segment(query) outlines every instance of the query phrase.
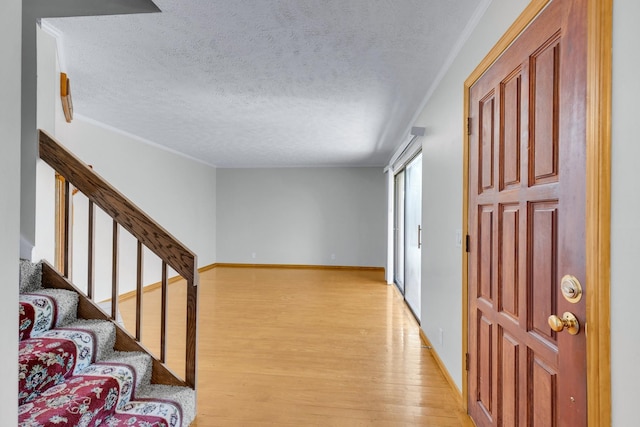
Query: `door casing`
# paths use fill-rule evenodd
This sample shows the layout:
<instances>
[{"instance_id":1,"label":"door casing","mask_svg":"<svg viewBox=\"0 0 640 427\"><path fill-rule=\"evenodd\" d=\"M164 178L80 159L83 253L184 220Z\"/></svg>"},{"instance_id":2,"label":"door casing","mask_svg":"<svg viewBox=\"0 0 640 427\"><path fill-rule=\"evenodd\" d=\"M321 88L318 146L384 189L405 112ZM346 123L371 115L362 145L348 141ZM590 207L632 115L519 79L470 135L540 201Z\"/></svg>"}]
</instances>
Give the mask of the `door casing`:
<instances>
[{"instance_id":1,"label":"door casing","mask_svg":"<svg viewBox=\"0 0 640 427\"><path fill-rule=\"evenodd\" d=\"M613 0L587 0L587 67L586 146L586 275L589 291L586 296L587 358L587 404L589 425L606 427L611 425L610 327L610 234L611 120L611 61ZM494 47L480 63L464 83L463 126L463 234L468 234L469 169L469 137L466 131L470 88L520 34L550 1L560 0L532 0ZM463 247L462 258L462 373L462 395L463 409L467 411L468 382L466 372L466 355L468 351L468 256Z\"/></svg>"}]
</instances>

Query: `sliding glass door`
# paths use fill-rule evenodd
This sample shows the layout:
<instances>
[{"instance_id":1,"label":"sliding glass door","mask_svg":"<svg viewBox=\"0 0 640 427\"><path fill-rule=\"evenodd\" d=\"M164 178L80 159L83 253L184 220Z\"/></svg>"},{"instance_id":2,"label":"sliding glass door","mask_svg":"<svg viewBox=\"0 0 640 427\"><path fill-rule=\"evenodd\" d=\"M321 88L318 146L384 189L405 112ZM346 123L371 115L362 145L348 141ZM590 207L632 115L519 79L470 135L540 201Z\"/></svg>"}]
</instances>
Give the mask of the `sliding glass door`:
<instances>
[{"instance_id":1,"label":"sliding glass door","mask_svg":"<svg viewBox=\"0 0 640 427\"><path fill-rule=\"evenodd\" d=\"M421 294L421 250L422 242L421 229L422 187L422 154L418 153L395 177L394 191L395 195L394 240L394 268L395 274L394 281L404 296L406 302L418 320L420 320Z\"/></svg>"},{"instance_id":2,"label":"sliding glass door","mask_svg":"<svg viewBox=\"0 0 640 427\"><path fill-rule=\"evenodd\" d=\"M405 237L404 241L405 245L404 256L405 260L404 277L404 290L405 300L418 320L420 320L421 296L421 237L422 179L422 154L420 153L406 166L405 199Z\"/></svg>"},{"instance_id":3,"label":"sliding glass door","mask_svg":"<svg viewBox=\"0 0 640 427\"><path fill-rule=\"evenodd\" d=\"M405 180L405 171L403 170L395 176L395 202L394 235L394 251L395 257L394 261L395 283L404 295L404 265L405 261L404 254L404 220Z\"/></svg>"}]
</instances>

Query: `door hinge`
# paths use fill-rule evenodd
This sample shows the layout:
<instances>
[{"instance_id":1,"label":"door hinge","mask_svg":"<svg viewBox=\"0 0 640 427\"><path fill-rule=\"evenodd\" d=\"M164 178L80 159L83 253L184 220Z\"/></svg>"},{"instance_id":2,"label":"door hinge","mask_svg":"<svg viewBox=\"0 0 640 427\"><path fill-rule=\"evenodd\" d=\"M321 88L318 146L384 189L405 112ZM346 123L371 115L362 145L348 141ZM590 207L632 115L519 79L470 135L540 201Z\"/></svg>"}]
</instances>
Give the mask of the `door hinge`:
<instances>
[{"instance_id":1,"label":"door hinge","mask_svg":"<svg viewBox=\"0 0 640 427\"><path fill-rule=\"evenodd\" d=\"M468 371L469 371L470 367L470 357L469 353L466 353L465 356L465 370Z\"/></svg>"},{"instance_id":2,"label":"door hinge","mask_svg":"<svg viewBox=\"0 0 640 427\"><path fill-rule=\"evenodd\" d=\"M472 121L471 117L467 117L467 135L471 135L472 133Z\"/></svg>"},{"instance_id":3,"label":"door hinge","mask_svg":"<svg viewBox=\"0 0 640 427\"><path fill-rule=\"evenodd\" d=\"M467 253L470 252L470 235L467 234L465 237L465 250Z\"/></svg>"}]
</instances>

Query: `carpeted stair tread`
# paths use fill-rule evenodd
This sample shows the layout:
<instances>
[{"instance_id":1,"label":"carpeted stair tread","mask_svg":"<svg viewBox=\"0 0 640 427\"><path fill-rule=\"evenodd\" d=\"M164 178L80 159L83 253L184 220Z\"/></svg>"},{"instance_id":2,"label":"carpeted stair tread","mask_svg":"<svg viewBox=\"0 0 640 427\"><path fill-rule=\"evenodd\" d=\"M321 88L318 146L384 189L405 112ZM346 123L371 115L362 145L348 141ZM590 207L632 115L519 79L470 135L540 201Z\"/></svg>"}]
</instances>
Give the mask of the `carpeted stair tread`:
<instances>
[{"instance_id":1,"label":"carpeted stair tread","mask_svg":"<svg viewBox=\"0 0 640 427\"><path fill-rule=\"evenodd\" d=\"M101 366L83 375L74 375L63 382L46 390L37 398L30 402L20 405L18 409L20 427L53 426L57 425L76 426L91 426L100 425L105 418L114 414L117 406L123 406L129 401L133 380L132 370L125 367L114 367L116 372L111 371L104 373L106 366Z\"/></svg>"},{"instance_id":2,"label":"carpeted stair tread","mask_svg":"<svg viewBox=\"0 0 640 427\"><path fill-rule=\"evenodd\" d=\"M24 293L19 295L19 331L20 339L24 339L39 336L46 331L55 327L60 327L75 321L77 317L78 296L75 292L56 289L39 289L35 292L29 293Z\"/></svg>"},{"instance_id":3,"label":"carpeted stair tread","mask_svg":"<svg viewBox=\"0 0 640 427\"><path fill-rule=\"evenodd\" d=\"M19 292L22 293L32 292L40 288L41 288L42 278L42 267L41 263L33 263L30 261L22 259L20 262L20 273Z\"/></svg>"},{"instance_id":4,"label":"carpeted stair tread","mask_svg":"<svg viewBox=\"0 0 640 427\"><path fill-rule=\"evenodd\" d=\"M77 319L75 322L65 325L63 329L82 330L92 332L96 338L96 351L94 360L98 361L110 357L114 352L113 348L115 343L115 327L112 322L92 319Z\"/></svg>"},{"instance_id":5,"label":"carpeted stair tread","mask_svg":"<svg viewBox=\"0 0 640 427\"><path fill-rule=\"evenodd\" d=\"M77 310L79 297L76 292L60 289L47 289L43 288L37 290L32 294L45 295L55 299L57 307L57 316L55 324L55 327L61 327L73 322L77 319Z\"/></svg>"},{"instance_id":6,"label":"carpeted stair tread","mask_svg":"<svg viewBox=\"0 0 640 427\"><path fill-rule=\"evenodd\" d=\"M134 386L137 389L145 386L150 383L151 373L151 358L148 354L140 352L127 352L115 351L104 359L95 364L108 365L126 365L130 367L134 370L135 381Z\"/></svg>"},{"instance_id":7,"label":"carpeted stair tread","mask_svg":"<svg viewBox=\"0 0 640 427\"><path fill-rule=\"evenodd\" d=\"M72 340L59 340L40 337L27 339L19 342L19 362L18 366L19 380L18 405L34 400L45 390L60 383L73 374L76 363L77 349Z\"/></svg>"},{"instance_id":8,"label":"carpeted stair tread","mask_svg":"<svg viewBox=\"0 0 640 427\"><path fill-rule=\"evenodd\" d=\"M37 337L54 327L57 316L57 305L55 299L45 295L33 294L21 294L19 298L19 320L18 324L19 330L19 340Z\"/></svg>"},{"instance_id":9,"label":"carpeted stair tread","mask_svg":"<svg viewBox=\"0 0 640 427\"><path fill-rule=\"evenodd\" d=\"M23 339L19 344L19 404L25 403L37 397L45 390L50 387L58 384L73 374L77 374L94 362L113 354L113 347L115 340L115 328L111 322L96 320L79 320L62 328L56 328L45 332L35 338Z\"/></svg>"},{"instance_id":10,"label":"carpeted stair tread","mask_svg":"<svg viewBox=\"0 0 640 427\"><path fill-rule=\"evenodd\" d=\"M189 425L184 422L181 408L179 404L172 400L136 398L125 405L114 414L106 419L104 425L109 426L148 427L180 427Z\"/></svg>"},{"instance_id":11,"label":"carpeted stair tread","mask_svg":"<svg viewBox=\"0 0 640 427\"><path fill-rule=\"evenodd\" d=\"M182 411L182 426L189 426L194 420L196 415L195 411L196 407L196 392L190 388L184 387L154 384L151 384L139 389L136 393L136 400L140 399L163 400L176 402L180 407Z\"/></svg>"},{"instance_id":12,"label":"carpeted stair tread","mask_svg":"<svg viewBox=\"0 0 640 427\"><path fill-rule=\"evenodd\" d=\"M137 381L135 368L128 364L115 361L100 361L91 365L81 372L79 376L104 377L114 378L118 381L119 387L119 393L116 408L120 408L130 401L135 394Z\"/></svg>"}]
</instances>

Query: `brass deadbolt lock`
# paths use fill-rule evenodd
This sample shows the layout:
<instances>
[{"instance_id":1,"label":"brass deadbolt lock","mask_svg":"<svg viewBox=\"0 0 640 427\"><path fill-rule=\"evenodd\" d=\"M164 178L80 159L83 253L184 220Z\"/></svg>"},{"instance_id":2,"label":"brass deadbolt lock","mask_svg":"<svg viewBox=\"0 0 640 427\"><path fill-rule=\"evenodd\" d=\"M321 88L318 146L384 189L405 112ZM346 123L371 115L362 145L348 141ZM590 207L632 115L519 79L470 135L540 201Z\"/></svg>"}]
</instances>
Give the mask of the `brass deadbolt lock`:
<instances>
[{"instance_id":1,"label":"brass deadbolt lock","mask_svg":"<svg viewBox=\"0 0 640 427\"><path fill-rule=\"evenodd\" d=\"M576 303L580 301L582 297L583 293L582 287L579 281L575 276L571 275L564 275L561 280L561 286L560 284L562 294L567 301L571 303Z\"/></svg>"}]
</instances>

